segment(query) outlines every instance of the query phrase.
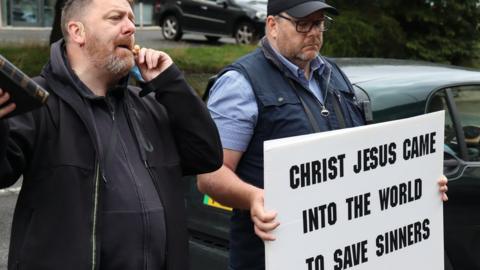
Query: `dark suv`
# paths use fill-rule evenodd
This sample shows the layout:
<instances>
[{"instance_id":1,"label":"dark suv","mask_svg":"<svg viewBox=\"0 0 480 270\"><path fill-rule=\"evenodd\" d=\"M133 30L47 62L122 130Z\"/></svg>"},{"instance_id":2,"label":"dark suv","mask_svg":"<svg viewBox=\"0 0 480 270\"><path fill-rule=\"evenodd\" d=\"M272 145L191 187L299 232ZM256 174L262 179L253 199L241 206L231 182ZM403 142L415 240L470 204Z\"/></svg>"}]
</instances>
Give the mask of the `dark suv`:
<instances>
[{"instance_id":1,"label":"dark suv","mask_svg":"<svg viewBox=\"0 0 480 270\"><path fill-rule=\"evenodd\" d=\"M264 34L267 0L157 0L155 7L156 20L161 28L164 38L168 40L180 40L184 32L191 32L203 34L209 41L216 42L223 36L234 37L237 43L246 44L256 43Z\"/></svg>"}]
</instances>

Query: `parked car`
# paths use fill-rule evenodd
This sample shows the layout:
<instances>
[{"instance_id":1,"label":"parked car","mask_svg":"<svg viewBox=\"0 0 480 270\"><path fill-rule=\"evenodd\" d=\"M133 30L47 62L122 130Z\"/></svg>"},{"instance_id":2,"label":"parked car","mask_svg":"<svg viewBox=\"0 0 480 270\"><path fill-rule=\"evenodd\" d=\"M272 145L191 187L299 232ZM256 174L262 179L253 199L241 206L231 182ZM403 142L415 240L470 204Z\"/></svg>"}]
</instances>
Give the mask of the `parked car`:
<instances>
[{"instance_id":1,"label":"parked car","mask_svg":"<svg viewBox=\"0 0 480 270\"><path fill-rule=\"evenodd\" d=\"M184 32L190 32L202 34L211 42L216 42L223 36L234 37L237 43L244 44L249 44L257 42L264 34L267 0L157 0L155 7L155 18L161 29L163 37L168 40L180 40Z\"/></svg>"},{"instance_id":2,"label":"parked car","mask_svg":"<svg viewBox=\"0 0 480 270\"><path fill-rule=\"evenodd\" d=\"M377 123L415 116L434 111L445 110L444 174L449 178L449 200L444 206L445 270L480 269L480 71L457 67L410 61L377 59L336 59L338 63L352 82L358 99L366 105L367 117L372 119L373 123ZM190 232L191 270L227 270L228 254L228 235L230 211L197 190L195 178L188 179L188 187L186 191L186 204L188 211L188 227Z\"/></svg>"}]
</instances>

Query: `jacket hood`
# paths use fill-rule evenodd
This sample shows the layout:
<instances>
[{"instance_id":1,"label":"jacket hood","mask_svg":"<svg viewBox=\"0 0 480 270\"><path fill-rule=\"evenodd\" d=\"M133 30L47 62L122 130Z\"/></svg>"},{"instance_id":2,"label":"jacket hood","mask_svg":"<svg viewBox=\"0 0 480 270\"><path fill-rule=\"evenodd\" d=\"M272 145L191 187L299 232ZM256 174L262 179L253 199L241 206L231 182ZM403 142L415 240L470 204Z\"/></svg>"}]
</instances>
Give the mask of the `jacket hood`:
<instances>
[{"instance_id":1,"label":"jacket hood","mask_svg":"<svg viewBox=\"0 0 480 270\"><path fill-rule=\"evenodd\" d=\"M85 100L88 99L98 98L93 93L76 75L70 67L66 54L64 41L62 39L51 45L50 59L49 60L42 70L41 75L45 80L48 87L48 90L71 107L76 113L87 129L91 139L97 152L99 148L96 133L96 129L93 123L93 116L92 111L88 104ZM53 102L54 99L50 98L48 102Z\"/></svg>"},{"instance_id":2,"label":"jacket hood","mask_svg":"<svg viewBox=\"0 0 480 270\"><path fill-rule=\"evenodd\" d=\"M59 40L51 45L50 54L50 59L44 67L41 74L47 81L51 82L55 82L55 84L60 84L64 87L52 87L55 92L61 89L70 88L70 90L76 89L84 96L93 96L92 92L77 76L71 68L66 56L65 41L62 39Z\"/></svg>"},{"instance_id":3,"label":"jacket hood","mask_svg":"<svg viewBox=\"0 0 480 270\"><path fill-rule=\"evenodd\" d=\"M66 54L65 40L61 39L60 40L52 44L50 51L50 59L44 67L40 75L48 80L47 81L62 85L62 87L51 87L56 91L68 89L69 92L73 92L77 91L83 98L92 99L102 98L95 95L79 78L72 69ZM114 88L122 87L127 88L129 76L126 76L118 82L120 83ZM65 94L74 94L72 93L62 93Z\"/></svg>"}]
</instances>

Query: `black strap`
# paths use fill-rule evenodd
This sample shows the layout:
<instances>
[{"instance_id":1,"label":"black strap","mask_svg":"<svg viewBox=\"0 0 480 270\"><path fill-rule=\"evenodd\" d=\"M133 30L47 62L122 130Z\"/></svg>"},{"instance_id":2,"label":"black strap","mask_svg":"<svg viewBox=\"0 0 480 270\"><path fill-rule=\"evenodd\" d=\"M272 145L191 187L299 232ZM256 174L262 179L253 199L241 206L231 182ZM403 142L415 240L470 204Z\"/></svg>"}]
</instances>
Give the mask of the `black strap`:
<instances>
[{"instance_id":1,"label":"black strap","mask_svg":"<svg viewBox=\"0 0 480 270\"><path fill-rule=\"evenodd\" d=\"M297 93L297 95L306 113L308 119L315 133L321 132L321 130L310 109L306 104L302 97L301 98L301 93ZM291 79L288 79L288 80L292 87L297 92L301 91L295 86L294 81L293 83Z\"/></svg>"},{"instance_id":2,"label":"black strap","mask_svg":"<svg viewBox=\"0 0 480 270\"><path fill-rule=\"evenodd\" d=\"M326 66L327 72L322 84L320 82L319 74L317 73L316 72L317 76L315 76L319 85L323 86L321 87L325 89L324 102L323 100L324 106L326 106L328 93L331 93L331 96L337 96L332 98L331 98L334 111L338 121L339 127L343 129L344 128L346 127L345 120L342 109L341 108L340 101L340 97L334 90L330 88L330 82L332 74L332 67L327 64L331 62L327 62ZM344 80L348 82L348 78L344 78ZM335 66L338 71L338 66L337 66L333 63Z\"/></svg>"},{"instance_id":3,"label":"black strap","mask_svg":"<svg viewBox=\"0 0 480 270\"><path fill-rule=\"evenodd\" d=\"M332 91L333 93L336 97L331 98L335 114L337 117L338 122L341 129L346 128L346 124L344 115L342 110L340 106L340 103L338 99L338 95ZM309 107L307 106L300 93L296 93L306 113L310 123L315 133L316 132L320 132L321 130L318 125ZM301 91L295 86L294 81L293 83L291 79L288 80L293 89L294 88L297 92ZM327 100L324 100L325 105L326 104ZM328 90L326 91L330 91L332 90Z\"/></svg>"},{"instance_id":4,"label":"black strap","mask_svg":"<svg viewBox=\"0 0 480 270\"><path fill-rule=\"evenodd\" d=\"M342 129L346 127L346 124L342 109L341 109L339 100L336 98L340 98L339 97L335 92L334 94L336 97L331 98L332 102L332 103L340 128Z\"/></svg>"},{"instance_id":5,"label":"black strap","mask_svg":"<svg viewBox=\"0 0 480 270\"><path fill-rule=\"evenodd\" d=\"M366 124L370 124L373 123L373 117L371 105L369 100L364 100L360 98L357 94L350 81L347 77L345 73L341 70L335 61L329 61L330 65L331 63L342 77L343 79L347 84L351 92L354 96L359 102L360 106L359 108L363 114L364 119Z\"/></svg>"}]
</instances>

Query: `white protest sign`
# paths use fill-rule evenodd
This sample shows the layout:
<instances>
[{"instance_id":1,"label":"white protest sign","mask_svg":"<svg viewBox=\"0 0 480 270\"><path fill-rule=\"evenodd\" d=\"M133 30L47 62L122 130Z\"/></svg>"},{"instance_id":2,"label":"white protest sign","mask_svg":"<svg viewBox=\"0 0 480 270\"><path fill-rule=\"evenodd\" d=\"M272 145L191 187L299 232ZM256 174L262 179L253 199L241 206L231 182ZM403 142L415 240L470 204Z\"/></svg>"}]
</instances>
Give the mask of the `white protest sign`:
<instances>
[{"instance_id":1,"label":"white protest sign","mask_svg":"<svg viewBox=\"0 0 480 270\"><path fill-rule=\"evenodd\" d=\"M274 232L277 240L265 243L266 270L338 270L342 269L395 270L415 269L430 270L443 269L443 208L437 182L442 173L444 130L444 112L437 112L408 119L354 128L269 141L265 142L265 178L264 182L265 196L265 208L277 212L280 225Z\"/></svg>"}]
</instances>

